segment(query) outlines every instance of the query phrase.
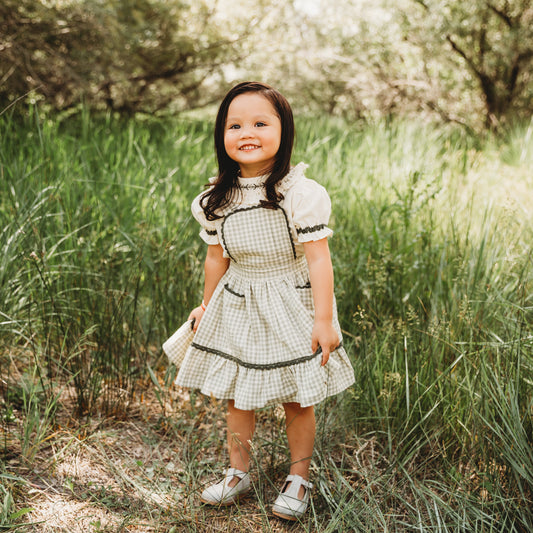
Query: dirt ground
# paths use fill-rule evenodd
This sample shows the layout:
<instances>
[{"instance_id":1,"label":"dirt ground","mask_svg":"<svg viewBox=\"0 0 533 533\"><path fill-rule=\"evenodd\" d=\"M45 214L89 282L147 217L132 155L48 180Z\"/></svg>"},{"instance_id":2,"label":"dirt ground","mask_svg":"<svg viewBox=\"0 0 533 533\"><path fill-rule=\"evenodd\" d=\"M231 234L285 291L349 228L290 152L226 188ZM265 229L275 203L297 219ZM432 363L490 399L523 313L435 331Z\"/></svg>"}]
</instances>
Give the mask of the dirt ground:
<instances>
[{"instance_id":1,"label":"dirt ground","mask_svg":"<svg viewBox=\"0 0 533 533\"><path fill-rule=\"evenodd\" d=\"M22 447L22 426L14 423L2 427L4 445L6 476L12 476L8 486L13 495L16 509L30 509L21 516L14 531L49 533L126 532L130 533L173 532L260 532L316 531L315 497L309 512L301 523L292 523L277 518L269 511L288 470L288 452L285 439L282 409L270 409L258 413L257 430L253 446L253 492L236 506L221 508L202 505L198 498L205 485L215 480L225 466L224 406L219 402L177 391L169 391L165 398L158 398L153 389L147 388L145 393L128 407L127 414L122 420L113 417L91 418L84 424L73 416L74 407L67 390L61 402L56 424L35 448Z\"/></svg>"}]
</instances>

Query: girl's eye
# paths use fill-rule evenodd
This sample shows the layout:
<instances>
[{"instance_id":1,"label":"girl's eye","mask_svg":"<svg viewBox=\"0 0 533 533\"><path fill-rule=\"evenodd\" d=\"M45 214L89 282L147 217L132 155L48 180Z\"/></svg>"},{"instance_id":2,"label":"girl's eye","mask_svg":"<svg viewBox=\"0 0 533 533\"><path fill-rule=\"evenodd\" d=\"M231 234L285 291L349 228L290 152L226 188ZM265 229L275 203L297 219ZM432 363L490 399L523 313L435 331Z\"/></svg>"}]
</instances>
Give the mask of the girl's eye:
<instances>
[{"instance_id":1,"label":"girl's eye","mask_svg":"<svg viewBox=\"0 0 533 533\"><path fill-rule=\"evenodd\" d=\"M256 127L262 127L266 126L266 123L262 122L257 122L256 125Z\"/></svg>"},{"instance_id":2,"label":"girl's eye","mask_svg":"<svg viewBox=\"0 0 533 533\"><path fill-rule=\"evenodd\" d=\"M237 124L234 124L229 127L230 131L232 129L238 129L241 127Z\"/></svg>"}]
</instances>

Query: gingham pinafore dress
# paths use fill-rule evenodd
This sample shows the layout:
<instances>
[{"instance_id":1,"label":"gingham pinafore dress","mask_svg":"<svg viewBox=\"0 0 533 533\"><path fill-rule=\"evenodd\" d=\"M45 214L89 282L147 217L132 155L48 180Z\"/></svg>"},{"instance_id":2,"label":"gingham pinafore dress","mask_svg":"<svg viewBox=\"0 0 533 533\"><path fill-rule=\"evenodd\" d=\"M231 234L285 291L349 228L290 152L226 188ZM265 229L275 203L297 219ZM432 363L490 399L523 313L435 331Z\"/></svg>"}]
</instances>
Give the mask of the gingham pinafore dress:
<instances>
[{"instance_id":1,"label":"gingham pinafore dress","mask_svg":"<svg viewBox=\"0 0 533 533\"><path fill-rule=\"evenodd\" d=\"M329 237L332 233L327 224L330 212L329 198L324 188L304 176L305 164L299 163L277 186L285 197L275 210L262 207L259 202L264 196L264 177L241 179L242 188L239 203L228 210L222 219L212 222L206 220L196 198L193 203L192 212L202 226L201 236L209 244L222 244L225 256L230 259L228 269L219 282L212 296L190 347L178 372L176 385L199 389L202 393L221 399L233 399L237 409L249 410L289 402L297 402L303 407L316 404L328 396L339 393L354 383L354 373L342 343L330 356L328 363L322 368L320 349L314 353L311 348L311 336L314 319L314 309L308 267L303 251L303 242ZM332 319L341 340L342 338L335 307Z\"/></svg>"}]
</instances>

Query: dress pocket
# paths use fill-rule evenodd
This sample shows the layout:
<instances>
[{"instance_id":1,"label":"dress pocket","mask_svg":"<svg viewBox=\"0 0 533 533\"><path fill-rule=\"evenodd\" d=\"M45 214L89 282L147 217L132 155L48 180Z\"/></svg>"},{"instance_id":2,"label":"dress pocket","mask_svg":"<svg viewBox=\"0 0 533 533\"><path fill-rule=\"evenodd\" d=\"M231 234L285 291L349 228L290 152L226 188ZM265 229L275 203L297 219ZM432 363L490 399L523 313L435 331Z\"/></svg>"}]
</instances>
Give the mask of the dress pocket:
<instances>
[{"instance_id":1,"label":"dress pocket","mask_svg":"<svg viewBox=\"0 0 533 533\"><path fill-rule=\"evenodd\" d=\"M242 358L246 351L246 341L249 322L246 310L246 300L245 295L241 293L226 282L223 288L223 303L222 310L224 334L228 343L227 347L232 355Z\"/></svg>"},{"instance_id":2,"label":"dress pocket","mask_svg":"<svg viewBox=\"0 0 533 533\"><path fill-rule=\"evenodd\" d=\"M300 300L308 312L314 314L314 305L313 301L312 290L309 280L306 284L297 285L295 288Z\"/></svg>"},{"instance_id":3,"label":"dress pocket","mask_svg":"<svg viewBox=\"0 0 533 533\"><path fill-rule=\"evenodd\" d=\"M227 282L224 286L224 290L228 292L230 294L238 298L240 298L244 299L245 297L245 295L238 292L230 287L228 283Z\"/></svg>"}]
</instances>

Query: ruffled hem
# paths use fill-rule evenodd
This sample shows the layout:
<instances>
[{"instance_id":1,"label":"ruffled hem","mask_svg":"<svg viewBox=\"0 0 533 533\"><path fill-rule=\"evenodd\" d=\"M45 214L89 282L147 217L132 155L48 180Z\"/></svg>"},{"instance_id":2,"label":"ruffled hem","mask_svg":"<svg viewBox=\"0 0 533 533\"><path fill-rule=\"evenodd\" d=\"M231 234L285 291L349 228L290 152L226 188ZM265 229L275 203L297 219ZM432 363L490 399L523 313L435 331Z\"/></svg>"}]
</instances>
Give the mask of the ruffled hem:
<instances>
[{"instance_id":1,"label":"ruffled hem","mask_svg":"<svg viewBox=\"0 0 533 533\"><path fill-rule=\"evenodd\" d=\"M203 241L209 245L215 245L220 243L220 242L217 231L215 230L210 231L205 229L206 228L202 228L202 229L199 234L199 235Z\"/></svg>"},{"instance_id":2,"label":"ruffled hem","mask_svg":"<svg viewBox=\"0 0 533 533\"><path fill-rule=\"evenodd\" d=\"M252 410L284 403L297 403L304 407L315 405L330 396L336 395L351 386L354 382L353 370L342 347L331 354L329 361L324 367L320 366L320 355L306 362L270 370L247 368L235 362L192 347L185 358L195 360L194 370L188 371L186 361L175 381L176 385L200 390L202 394L222 400L234 399L236 409Z\"/></svg>"}]
</instances>

